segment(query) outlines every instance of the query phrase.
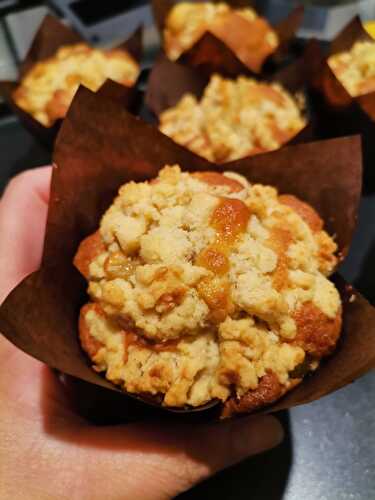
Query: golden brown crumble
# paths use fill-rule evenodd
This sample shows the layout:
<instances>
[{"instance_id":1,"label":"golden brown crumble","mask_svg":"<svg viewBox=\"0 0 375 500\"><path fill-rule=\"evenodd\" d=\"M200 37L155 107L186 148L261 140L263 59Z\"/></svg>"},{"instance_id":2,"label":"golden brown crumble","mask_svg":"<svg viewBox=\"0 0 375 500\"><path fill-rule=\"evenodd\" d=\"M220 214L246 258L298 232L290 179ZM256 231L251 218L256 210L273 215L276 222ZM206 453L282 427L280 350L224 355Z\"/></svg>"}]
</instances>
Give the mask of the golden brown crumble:
<instances>
[{"instance_id":1,"label":"golden brown crumble","mask_svg":"<svg viewBox=\"0 0 375 500\"><path fill-rule=\"evenodd\" d=\"M139 73L139 66L127 52L121 49L103 50L91 48L85 42L61 47L54 56L35 64L26 74L13 94L14 100L18 106L31 115L44 126L51 127L57 119L64 118L72 100L80 84L84 85L93 91L97 91L108 78L125 85L132 86L135 82Z\"/></svg>"},{"instance_id":2,"label":"golden brown crumble","mask_svg":"<svg viewBox=\"0 0 375 500\"><path fill-rule=\"evenodd\" d=\"M349 51L338 53L331 56L328 60L328 64L336 76L348 92L353 97L369 93L375 91L375 41L357 41Z\"/></svg>"},{"instance_id":3,"label":"golden brown crumble","mask_svg":"<svg viewBox=\"0 0 375 500\"><path fill-rule=\"evenodd\" d=\"M161 395L164 405L177 407L201 405L216 398L228 404L227 413L247 408L254 409L279 397L301 381L293 376L309 354L309 366L316 367L321 357L330 353L338 340L341 327L341 301L335 286L327 278L336 265L336 245L323 229L323 223L312 207L291 196L281 195L272 187L249 183L245 178L233 173L218 174L213 172L185 173L176 165L161 170L156 182L129 183L122 186L117 197L102 218L99 231L82 242L75 258L75 264L89 282L90 303L81 309L80 336L83 348L89 355L96 370L104 372L108 379L131 393Z\"/></svg>"},{"instance_id":4,"label":"golden brown crumble","mask_svg":"<svg viewBox=\"0 0 375 500\"><path fill-rule=\"evenodd\" d=\"M216 3L204 2L198 3L180 2L173 7L167 17L164 32L164 46L167 56L172 60L178 59L181 54L192 47L206 32L210 32L225 43L237 56L244 64L255 72L259 72L266 58L276 50L279 44L278 36L265 19L261 17L251 8L232 8L224 2Z\"/></svg>"},{"instance_id":5,"label":"golden brown crumble","mask_svg":"<svg viewBox=\"0 0 375 500\"><path fill-rule=\"evenodd\" d=\"M234 80L226 79L217 75L213 75L200 100L190 94L185 94L175 106L164 111L160 116L160 130L178 143L211 161L220 163L263 152L277 149L290 140L304 128L306 121L295 99L279 84L260 83L253 79L241 76Z\"/></svg>"}]
</instances>

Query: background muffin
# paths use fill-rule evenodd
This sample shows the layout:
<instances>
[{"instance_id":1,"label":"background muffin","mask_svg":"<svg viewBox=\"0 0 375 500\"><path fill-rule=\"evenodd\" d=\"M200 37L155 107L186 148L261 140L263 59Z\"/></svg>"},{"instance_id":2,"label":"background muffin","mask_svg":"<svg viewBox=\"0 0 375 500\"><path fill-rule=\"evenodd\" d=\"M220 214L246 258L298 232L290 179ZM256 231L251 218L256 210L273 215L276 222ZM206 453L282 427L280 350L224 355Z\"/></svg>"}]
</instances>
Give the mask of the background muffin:
<instances>
[{"instance_id":1,"label":"background muffin","mask_svg":"<svg viewBox=\"0 0 375 500\"><path fill-rule=\"evenodd\" d=\"M328 64L336 76L348 92L353 97L375 91L375 42L369 41L357 41L348 52L342 52L332 55L328 60Z\"/></svg>"},{"instance_id":2,"label":"background muffin","mask_svg":"<svg viewBox=\"0 0 375 500\"><path fill-rule=\"evenodd\" d=\"M217 75L213 75L200 100L190 94L184 95L174 107L166 110L159 116L160 130L178 143L185 146L194 152L214 162L224 162L263 152L277 149L298 134L307 124L298 103L279 83L262 83L250 78L240 76L235 80L225 79Z\"/></svg>"},{"instance_id":3,"label":"background muffin","mask_svg":"<svg viewBox=\"0 0 375 500\"><path fill-rule=\"evenodd\" d=\"M13 94L14 100L18 106L31 115L44 126L49 127L59 118L64 118L76 91L81 83L93 91L97 91L107 79L111 79L121 84L132 86L135 82L139 73L139 66L129 54L122 49L102 50L92 48L83 43L61 47L54 56L36 64L27 72Z\"/></svg>"},{"instance_id":4,"label":"background muffin","mask_svg":"<svg viewBox=\"0 0 375 500\"><path fill-rule=\"evenodd\" d=\"M167 56L172 60L177 60L183 52L189 49L208 31L224 42L237 56L243 63L255 72L259 72L265 59L277 49L279 43L278 36L265 19L258 16L251 7L234 9L225 3L214 3L206 2L196 3L182 2L175 5L169 13L166 19L164 33L164 46Z\"/></svg>"},{"instance_id":5,"label":"background muffin","mask_svg":"<svg viewBox=\"0 0 375 500\"><path fill-rule=\"evenodd\" d=\"M317 367L320 359L334 350L341 329L341 304L339 294L327 277L336 265L336 245L323 229L322 221L313 209L293 196L279 195L273 187L249 184L244 178L232 173L203 172L194 174L182 173L178 166L164 168L156 181L125 184L103 218L98 232L83 241L75 258L75 264L89 282L88 292L92 301L82 308L79 327L82 346L90 357L96 370L105 372L107 378L132 393L158 396L163 404L170 407L199 406L214 399L225 401L226 415L243 410L240 402L246 401L246 412L276 400L300 381L304 373Z\"/></svg>"}]
</instances>

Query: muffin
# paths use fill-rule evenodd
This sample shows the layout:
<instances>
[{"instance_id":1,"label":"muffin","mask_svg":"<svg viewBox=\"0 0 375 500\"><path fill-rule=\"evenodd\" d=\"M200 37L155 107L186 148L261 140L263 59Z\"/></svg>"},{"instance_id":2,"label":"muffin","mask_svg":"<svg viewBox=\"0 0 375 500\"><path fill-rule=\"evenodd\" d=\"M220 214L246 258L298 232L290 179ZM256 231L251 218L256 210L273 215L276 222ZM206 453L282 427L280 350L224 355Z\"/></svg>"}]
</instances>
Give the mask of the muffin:
<instances>
[{"instance_id":1,"label":"muffin","mask_svg":"<svg viewBox=\"0 0 375 500\"><path fill-rule=\"evenodd\" d=\"M363 95L375 91L375 41L357 41L349 51L338 53L329 57L328 64L337 78L352 97Z\"/></svg>"},{"instance_id":2,"label":"muffin","mask_svg":"<svg viewBox=\"0 0 375 500\"><path fill-rule=\"evenodd\" d=\"M159 117L159 129L175 141L208 160L218 163L234 160L259 153L277 149L297 135L306 125L306 120L303 115L303 103L301 98L291 96L280 84L260 82L253 79L241 76L235 80L225 79L218 75L213 75L200 100L190 94L185 94L175 106L164 111Z\"/></svg>"},{"instance_id":3,"label":"muffin","mask_svg":"<svg viewBox=\"0 0 375 500\"><path fill-rule=\"evenodd\" d=\"M46 127L51 127L57 119L64 118L75 94L80 84L84 85L93 91L97 91L106 80L110 79L127 86L132 86L135 82L140 71L137 63L126 51L118 49L106 50L94 49L83 43L62 46L54 56L36 64L27 72L13 94L13 98L17 105Z\"/></svg>"},{"instance_id":4,"label":"muffin","mask_svg":"<svg viewBox=\"0 0 375 500\"><path fill-rule=\"evenodd\" d=\"M198 3L182 2L176 4L171 10L166 18L164 32L164 48L167 55L171 60L177 60L182 54L193 46L206 32L210 32L227 45L245 65L255 72L259 72L266 58L276 50L279 44L278 36L266 20L258 16L251 7L234 9L225 3L216 3L204 2Z\"/></svg>"},{"instance_id":5,"label":"muffin","mask_svg":"<svg viewBox=\"0 0 375 500\"><path fill-rule=\"evenodd\" d=\"M335 241L323 230L323 222L312 207L291 195L279 195L274 187L247 183L246 179L236 174L211 172L186 173L177 165L163 167L155 181L123 184L112 205L103 216L98 230L81 243L73 263L87 280L90 302L82 307L79 320L79 334L82 347L89 357L94 369L129 393L152 398L162 405L174 408L196 407L216 401L224 405L223 416L255 410L276 400L299 383L306 373L317 368L321 359L333 352L341 331L341 300L334 284L327 279L337 264Z\"/></svg>"}]
</instances>

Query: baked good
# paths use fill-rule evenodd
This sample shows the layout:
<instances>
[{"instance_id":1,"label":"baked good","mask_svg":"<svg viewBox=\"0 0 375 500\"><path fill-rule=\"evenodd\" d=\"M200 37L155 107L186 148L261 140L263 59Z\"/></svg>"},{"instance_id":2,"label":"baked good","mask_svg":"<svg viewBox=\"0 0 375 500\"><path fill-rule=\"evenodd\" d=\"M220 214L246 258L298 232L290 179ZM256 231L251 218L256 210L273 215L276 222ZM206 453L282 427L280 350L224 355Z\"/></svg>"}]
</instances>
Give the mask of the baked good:
<instances>
[{"instance_id":1,"label":"baked good","mask_svg":"<svg viewBox=\"0 0 375 500\"><path fill-rule=\"evenodd\" d=\"M185 94L175 106L164 111L159 117L159 127L162 132L170 137L176 142L211 161L220 163L263 152L277 149L290 140L307 124L302 112L303 102L298 96L292 97L280 84L259 82L251 78L240 76L235 80L225 79L218 75L213 75L200 100L190 94Z\"/></svg>"},{"instance_id":2,"label":"baked good","mask_svg":"<svg viewBox=\"0 0 375 500\"><path fill-rule=\"evenodd\" d=\"M117 197L102 218L98 231L82 242L73 262L88 281L89 302L81 310L79 324L80 341L95 369L128 392L154 398L163 405L176 408L197 407L217 399L224 404L223 416L254 410L274 401L301 381L304 374L318 366L320 359L333 351L341 331L341 300L334 284L327 279L336 266L336 243L323 229L323 222L311 206L290 195L279 195L274 187L249 184L242 176L229 172L222 174L215 172L185 173L177 165L164 167L154 181L141 183L129 182L121 187Z\"/></svg>"},{"instance_id":3,"label":"baked good","mask_svg":"<svg viewBox=\"0 0 375 500\"><path fill-rule=\"evenodd\" d=\"M233 8L224 3L199 2L201 3L182 2L174 5L166 18L164 32L164 46L167 56L172 60L177 60L181 54L191 48L206 32L210 32L225 43L237 56L244 64L255 72L259 72L266 58L275 51L279 43L277 34L265 19L261 17L251 8Z\"/></svg>"},{"instance_id":4,"label":"baked good","mask_svg":"<svg viewBox=\"0 0 375 500\"><path fill-rule=\"evenodd\" d=\"M349 51L338 53L333 55L328 58L328 64L335 75L345 88L349 94L353 97L366 94L375 91L375 41L358 41L353 45Z\"/></svg>"},{"instance_id":5,"label":"baked good","mask_svg":"<svg viewBox=\"0 0 375 500\"><path fill-rule=\"evenodd\" d=\"M57 119L64 118L76 91L81 84L96 92L107 79L111 79L121 84L132 86L135 82L139 73L139 66L127 52L121 49L103 50L93 48L83 43L60 47L55 55L43 61L36 63L25 75L13 94L13 98L17 105L32 116L43 125L47 127L52 126Z\"/></svg>"}]
</instances>

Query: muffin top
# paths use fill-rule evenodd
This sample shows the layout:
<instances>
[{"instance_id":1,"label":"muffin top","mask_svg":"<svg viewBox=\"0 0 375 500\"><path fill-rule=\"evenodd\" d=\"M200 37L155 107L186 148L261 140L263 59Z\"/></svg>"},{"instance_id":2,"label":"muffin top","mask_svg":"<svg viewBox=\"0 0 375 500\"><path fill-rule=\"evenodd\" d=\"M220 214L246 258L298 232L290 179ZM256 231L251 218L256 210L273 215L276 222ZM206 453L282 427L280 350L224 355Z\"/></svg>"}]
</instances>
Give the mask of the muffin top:
<instances>
[{"instance_id":1,"label":"muffin top","mask_svg":"<svg viewBox=\"0 0 375 500\"><path fill-rule=\"evenodd\" d=\"M224 42L237 56L243 63L255 72L259 72L265 59L276 50L279 43L277 34L264 18L259 17L251 7L234 9L225 3L200 2L200 3L181 2L176 4L171 10L166 19L164 33L164 46L167 56L172 60L177 60L183 52L189 49L208 31Z\"/></svg>"},{"instance_id":2,"label":"muffin top","mask_svg":"<svg viewBox=\"0 0 375 500\"><path fill-rule=\"evenodd\" d=\"M149 182L125 184L101 221L99 230L82 242L75 258L75 265L86 278L91 302L82 308L79 327L82 346L90 357L96 370L105 372L107 378L132 393L158 396L162 404L173 407L198 406L215 399L226 402L228 414L235 411L239 400L246 398L246 412L275 400L300 381L304 372L316 368L321 357L332 352L340 333L341 317L341 301L335 286L327 278L337 264L335 243L323 229L323 222L313 208L291 195L279 195L274 187L249 184L245 178L233 173L220 174L216 172L185 173L176 165L163 168L157 179Z\"/></svg>"},{"instance_id":3,"label":"muffin top","mask_svg":"<svg viewBox=\"0 0 375 500\"><path fill-rule=\"evenodd\" d=\"M175 106L164 111L159 117L159 127L162 132L170 137L176 142L211 161L218 163L234 160L258 153L277 149L290 140L307 125L301 109L303 105L302 98L293 98L280 84L259 82L251 78L240 76L236 80L226 79L218 75L213 75L200 100L190 94L185 94Z\"/></svg>"},{"instance_id":4,"label":"muffin top","mask_svg":"<svg viewBox=\"0 0 375 500\"><path fill-rule=\"evenodd\" d=\"M357 41L349 51L336 54L328 58L328 63L335 75L352 97L366 94L375 91L375 41Z\"/></svg>"},{"instance_id":5,"label":"muffin top","mask_svg":"<svg viewBox=\"0 0 375 500\"><path fill-rule=\"evenodd\" d=\"M61 47L54 56L35 64L26 74L13 94L14 100L18 106L30 114L44 126L49 127L59 118L64 118L76 91L81 83L93 91L97 91L107 78L128 86L134 85L139 73L139 66L127 52L121 49L105 50L95 49L83 43Z\"/></svg>"}]
</instances>

